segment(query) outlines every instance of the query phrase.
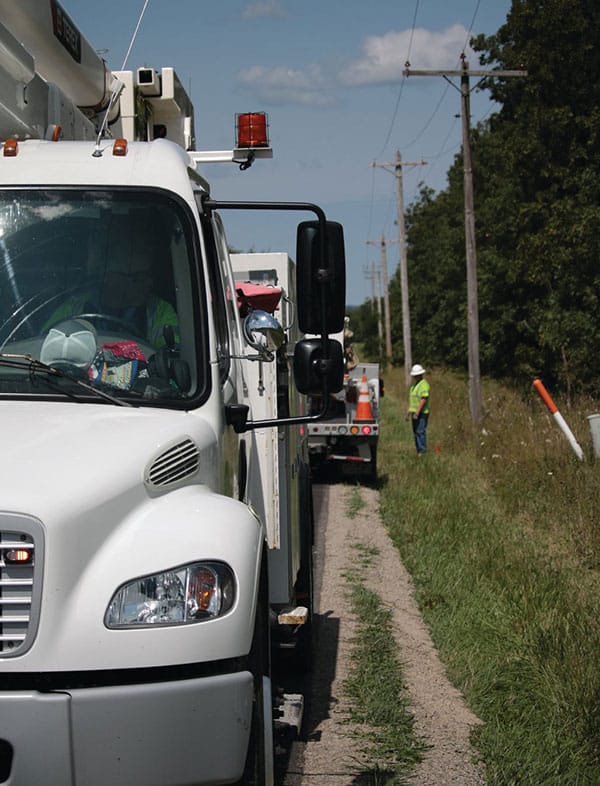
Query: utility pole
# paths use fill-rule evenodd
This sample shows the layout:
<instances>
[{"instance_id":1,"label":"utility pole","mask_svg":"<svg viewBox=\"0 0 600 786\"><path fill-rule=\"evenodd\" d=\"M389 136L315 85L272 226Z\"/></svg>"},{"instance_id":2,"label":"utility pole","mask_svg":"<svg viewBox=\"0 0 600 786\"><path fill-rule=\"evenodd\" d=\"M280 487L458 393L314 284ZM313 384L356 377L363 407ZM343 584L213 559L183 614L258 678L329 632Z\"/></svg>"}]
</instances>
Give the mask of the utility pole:
<instances>
[{"instance_id":1,"label":"utility pole","mask_svg":"<svg viewBox=\"0 0 600 786\"><path fill-rule=\"evenodd\" d=\"M410 386L410 369L412 365L412 351L409 298L404 211L402 166L426 165L426 161L412 162L402 162L401 155L397 150L395 163L388 162L379 164L373 162L372 166L378 166L394 173L396 182L397 215L398 233L400 282L402 315L405 380L406 385Z\"/></svg>"},{"instance_id":2,"label":"utility pole","mask_svg":"<svg viewBox=\"0 0 600 786\"><path fill-rule=\"evenodd\" d=\"M381 269L377 268L375 270L377 278L377 286L376 290L377 294L377 308L378 330L378 341L379 351L381 352L383 345L383 337L382 314L382 274Z\"/></svg>"},{"instance_id":3,"label":"utility pole","mask_svg":"<svg viewBox=\"0 0 600 786\"><path fill-rule=\"evenodd\" d=\"M412 70L408 65L402 73L406 76L443 76L451 85L456 86L448 77L459 76L461 81L462 148L463 154L464 186L464 209L467 280L468 346L469 396L471 417L474 426L480 426L482 415L480 370L479 359L479 335L476 246L470 134L470 96L469 77L518 77L527 76L527 70L470 70L464 53L461 53L462 66L461 70L442 71L428 70Z\"/></svg>"},{"instance_id":4,"label":"utility pole","mask_svg":"<svg viewBox=\"0 0 600 786\"><path fill-rule=\"evenodd\" d=\"M371 262L370 268L365 271L364 276L371 281L371 305L377 316L378 334L378 351L381 352L383 344L381 302L381 273L380 269L376 267L375 263Z\"/></svg>"},{"instance_id":5,"label":"utility pole","mask_svg":"<svg viewBox=\"0 0 600 786\"><path fill-rule=\"evenodd\" d=\"M373 308L375 307L375 279L374 264L375 263L371 262L370 266L364 269L364 277L368 279L371 283L371 294L370 301Z\"/></svg>"},{"instance_id":6,"label":"utility pole","mask_svg":"<svg viewBox=\"0 0 600 786\"><path fill-rule=\"evenodd\" d=\"M385 356L387 361L391 363L392 357L391 325L390 316L389 291L389 284L387 264L387 260L386 241L383 233L380 241L366 241L369 245L380 245L382 258L383 291L384 299L385 344ZM387 241L390 242L398 242L396 241Z\"/></svg>"}]
</instances>

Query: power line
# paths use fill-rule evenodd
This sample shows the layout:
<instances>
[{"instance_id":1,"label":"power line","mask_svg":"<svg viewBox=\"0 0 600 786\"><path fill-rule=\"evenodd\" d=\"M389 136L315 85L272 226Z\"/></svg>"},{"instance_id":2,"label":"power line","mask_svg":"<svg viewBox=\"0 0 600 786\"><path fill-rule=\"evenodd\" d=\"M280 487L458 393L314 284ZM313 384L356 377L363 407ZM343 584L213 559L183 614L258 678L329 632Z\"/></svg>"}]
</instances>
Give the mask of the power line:
<instances>
[{"instance_id":1,"label":"power line","mask_svg":"<svg viewBox=\"0 0 600 786\"><path fill-rule=\"evenodd\" d=\"M440 107L449 87L448 84L442 93L438 102L430 118L429 118L424 126L413 140L407 144L403 145L404 148L409 148L418 141L428 128ZM476 5L462 50L464 52L470 42L471 34L479 8L481 0L477 0ZM410 68L408 61L407 57L407 68Z\"/></svg>"},{"instance_id":2,"label":"power line","mask_svg":"<svg viewBox=\"0 0 600 786\"><path fill-rule=\"evenodd\" d=\"M448 91L449 87L450 86L446 85L435 108L433 112L422 128L418 133L416 137L410 142L402 146L405 148L409 148L417 142L422 136L431 124L441 105ZM407 62L407 69L410 68Z\"/></svg>"},{"instance_id":3,"label":"power line","mask_svg":"<svg viewBox=\"0 0 600 786\"><path fill-rule=\"evenodd\" d=\"M385 150L390 140L395 123L406 78L403 73L401 80L399 91L392 117L385 141L377 157L381 156ZM412 23L408 49L406 56L405 63L409 62L411 52L420 0L416 0Z\"/></svg>"},{"instance_id":4,"label":"power line","mask_svg":"<svg viewBox=\"0 0 600 786\"><path fill-rule=\"evenodd\" d=\"M477 0L475 9L469 28L467 35L467 38L463 47L463 53L470 41L471 34L475 21L479 8L481 0Z\"/></svg>"}]
</instances>

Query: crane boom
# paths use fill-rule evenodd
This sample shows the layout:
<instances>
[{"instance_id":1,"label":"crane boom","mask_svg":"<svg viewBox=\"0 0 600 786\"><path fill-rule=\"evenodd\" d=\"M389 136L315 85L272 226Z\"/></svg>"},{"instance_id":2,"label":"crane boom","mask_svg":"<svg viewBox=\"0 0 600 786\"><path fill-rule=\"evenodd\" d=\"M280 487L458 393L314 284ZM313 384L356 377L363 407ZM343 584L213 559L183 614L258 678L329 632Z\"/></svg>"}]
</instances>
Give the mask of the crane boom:
<instances>
[{"instance_id":1,"label":"crane boom","mask_svg":"<svg viewBox=\"0 0 600 786\"><path fill-rule=\"evenodd\" d=\"M2 23L34 59L36 72L47 82L56 84L77 107L97 110L108 102L110 81L105 62L81 33L57 0L0 0L0 17Z\"/></svg>"}]
</instances>

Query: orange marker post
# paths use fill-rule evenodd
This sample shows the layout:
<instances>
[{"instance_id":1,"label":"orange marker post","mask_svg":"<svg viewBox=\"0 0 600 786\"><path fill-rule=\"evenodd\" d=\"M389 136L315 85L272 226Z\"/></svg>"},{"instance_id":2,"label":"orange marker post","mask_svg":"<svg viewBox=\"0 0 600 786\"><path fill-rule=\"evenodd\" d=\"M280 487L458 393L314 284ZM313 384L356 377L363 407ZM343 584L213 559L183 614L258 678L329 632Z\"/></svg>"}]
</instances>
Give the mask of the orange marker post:
<instances>
[{"instance_id":1,"label":"orange marker post","mask_svg":"<svg viewBox=\"0 0 600 786\"><path fill-rule=\"evenodd\" d=\"M584 454L582 449L576 440L571 430L559 411L555 403L546 389L541 380L537 379L533 381L533 385L550 412L567 438L572 448L579 460L584 460Z\"/></svg>"}]
</instances>

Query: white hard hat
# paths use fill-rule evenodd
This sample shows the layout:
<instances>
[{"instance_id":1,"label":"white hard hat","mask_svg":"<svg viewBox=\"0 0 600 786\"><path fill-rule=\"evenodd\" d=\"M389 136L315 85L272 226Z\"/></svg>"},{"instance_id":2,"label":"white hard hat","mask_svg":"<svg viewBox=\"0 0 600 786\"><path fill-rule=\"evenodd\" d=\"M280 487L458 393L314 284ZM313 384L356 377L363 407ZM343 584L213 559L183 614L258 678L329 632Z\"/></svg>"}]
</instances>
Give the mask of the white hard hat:
<instances>
[{"instance_id":1,"label":"white hard hat","mask_svg":"<svg viewBox=\"0 0 600 786\"><path fill-rule=\"evenodd\" d=\"M427 373L426 372L426 371L420 364L416 364L412 366L410 373L411 376L416 376Z\"/></svg>"},{"instance_id":2,"label":"white hard hat","mask_svg":"<svg viewBox=\"0 0 600 786\"><path fill-rule=\"evenodd\" d=\"M91 363L97 351L95 330L91 323L84 320L67 320L50 329L41 347L40 359L43 363L54 364L62 361L81 368L87 368Z\"/></svg>"}]
</instances>

